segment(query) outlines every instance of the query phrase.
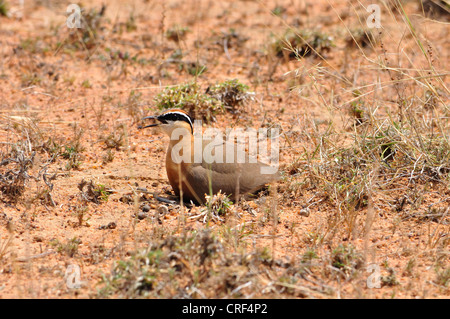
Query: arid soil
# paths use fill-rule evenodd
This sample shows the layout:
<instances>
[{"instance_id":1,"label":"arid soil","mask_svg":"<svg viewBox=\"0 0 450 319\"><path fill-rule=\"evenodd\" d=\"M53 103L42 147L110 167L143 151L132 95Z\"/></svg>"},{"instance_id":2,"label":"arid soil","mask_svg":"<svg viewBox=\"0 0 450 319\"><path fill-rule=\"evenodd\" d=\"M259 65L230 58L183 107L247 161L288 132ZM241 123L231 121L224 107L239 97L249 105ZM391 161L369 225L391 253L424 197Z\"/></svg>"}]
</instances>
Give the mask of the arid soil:
<instances>
[{"instance_id":1,"label":"arid soil","mask_svg":"<svg viewBox=\"0 0 450 319\"><path fill-rule=\"evenodd\" d=\"M8 16L0 15L0 138L1 146L0 259L0 298L55 298L180 297L180 291L191 291L186 297L289 298L446 298L450 296L449 234L450 172L448 136L449 96L448 64L450 49L448 11L429 17L418 1L380 1L382 29L368 29L366 6L376 1L177 1L107 1L82 2L82 15L88 26L78 30L67 27L69 1L30 1L7 0ZM161 113L154 100L166 87L196 81L202 90L232 78L248 86L249 98L231 111L219 112L203 127L280 128L280 170L284 177L267 191L232 205L219 219L192 218L208 209L162 202L155 197L173 198L164 165L168 138L156 128L138 129L141 117ZM112 283L117 263L133 260L138 252L160 241L200 233L206 229L226 253L258 256L258 272L249 265L220 264L216 259L202 269L200 279L184 278L173 268L158 273L159 278L178 283L175 288L149 286L136 292ZM287 28L323 33L332 45L321 44L297 57L288 48L276 53L274 43L282 41ZM351 38L351 30L364 29L374 38ZM185 269L194 269L187 251L181 259ZM362 139L372 135L368 148L363 150ZM402 131L402 125L410 125L412 131ZM392 158L384 155L379 150L392 152ZM207 280L217 274L221 280Z\"/></svg>"}]
</instances>

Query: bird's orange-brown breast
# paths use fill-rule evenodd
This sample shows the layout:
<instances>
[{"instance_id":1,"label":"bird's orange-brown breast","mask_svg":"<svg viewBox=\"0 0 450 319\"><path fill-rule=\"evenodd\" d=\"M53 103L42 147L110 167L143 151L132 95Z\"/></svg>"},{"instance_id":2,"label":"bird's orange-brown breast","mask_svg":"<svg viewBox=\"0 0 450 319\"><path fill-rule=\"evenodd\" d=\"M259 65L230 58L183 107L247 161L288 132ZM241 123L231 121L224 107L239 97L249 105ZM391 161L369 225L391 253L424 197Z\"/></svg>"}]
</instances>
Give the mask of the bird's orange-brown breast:
<instances>
[{"instance_id":1,"label":"bird's orange-brown breast","mask_svg":"<svg viewBox=\"0 0 450 319\"><path fill-rule=\"evenodd\" d=\"M197 193L196 188L195 181L193 181L189 178L189 174L193 161L193 157L191 157L191 161L186 162L182 160L179 164L174 162L172 159L172 149L175 143L174 141L171 141L168 148L166 156L166 170L169 181L173 189L174 193L178 196L183 196L183 200L192 201L200 203L204 202L204 198ZM193 154L193 139L191 139L191 154ZM181 151L181 156L183 155Z\"/></svg>"}]
</instances>

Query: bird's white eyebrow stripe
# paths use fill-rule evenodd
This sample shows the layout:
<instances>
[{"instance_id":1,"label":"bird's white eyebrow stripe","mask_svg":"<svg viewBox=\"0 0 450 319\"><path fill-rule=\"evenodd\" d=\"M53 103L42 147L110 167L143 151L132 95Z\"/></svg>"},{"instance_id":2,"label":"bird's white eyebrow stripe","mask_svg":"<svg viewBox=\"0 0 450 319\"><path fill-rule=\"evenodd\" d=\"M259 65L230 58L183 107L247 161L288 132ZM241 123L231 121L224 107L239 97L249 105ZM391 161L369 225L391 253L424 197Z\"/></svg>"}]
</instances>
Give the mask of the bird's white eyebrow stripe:
<instances>
[{"instance_id":1,"label":"bird's white eyebrow stripe","mask_svg":"<svg viewBox=\"0 0 450 319\"><path fill-rule=\"evenodd\" d=\"M188 119L189 122L192 128L193 125L192 122L189 116L182 112L173 111L171 112L165 113L164 115L174 114L178 114L183 116Z\"/></svg>"}]
</instances>

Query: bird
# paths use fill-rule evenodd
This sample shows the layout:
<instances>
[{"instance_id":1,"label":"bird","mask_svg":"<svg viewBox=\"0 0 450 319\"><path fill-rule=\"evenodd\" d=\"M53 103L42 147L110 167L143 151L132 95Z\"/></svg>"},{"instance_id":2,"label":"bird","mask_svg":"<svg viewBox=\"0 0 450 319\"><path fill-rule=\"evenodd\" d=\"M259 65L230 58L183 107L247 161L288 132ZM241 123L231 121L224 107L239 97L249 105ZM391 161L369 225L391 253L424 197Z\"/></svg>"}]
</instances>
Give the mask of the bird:
<instances>
[{"instance_id":1,"label":"bird","mask_svg":"<svg viewBox=\"0 0 450 319\"><path fill-rule=\"evenodd\" d=\"M280 176L278 170L269 165L256 160L251 160L250 156L247 151L243 151L245 160L236 161L238 148L234 146L234 161L225 161L226 153L215 152L222 147L232 146L230 141L221 140L201 139L200 149L195 141L193 120L187 112L181 109L169 109L156 116L147 116L141 119L142 121L152 119L156 122L145 126L140 125L139 129L151 127L158 127L171 138L169 144L166 155L166 171L169 182L176 196L188 203L206 204L206 195L212 195L220 192L225 193L231 200L238 201L240 195L256 192L264 188L267 184L278 180ZM211 155L220 159L215 161L205 155L205 149L211 151ZM199 151L201 158L196 152L196 146Z\"/></svg>"}]
</instances>

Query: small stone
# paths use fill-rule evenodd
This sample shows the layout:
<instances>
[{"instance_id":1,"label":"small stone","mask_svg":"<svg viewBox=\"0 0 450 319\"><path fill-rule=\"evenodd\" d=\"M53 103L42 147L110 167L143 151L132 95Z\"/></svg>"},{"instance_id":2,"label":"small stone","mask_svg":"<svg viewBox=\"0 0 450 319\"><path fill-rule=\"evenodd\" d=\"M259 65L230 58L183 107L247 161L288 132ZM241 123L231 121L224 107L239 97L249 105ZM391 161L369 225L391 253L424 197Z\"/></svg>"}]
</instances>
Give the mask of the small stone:
<instances>
[{"instance_id":1,"label":"small stone","mask_svg":"<svg viewBox=\"0 0 450 319\"><path fill-rule=\"evenodd\" d=\"M43 238L40 236L34 236L33 239L35 242L43 242Z\"/></svg>"},{"instance_id":2,"label":"small stone","mask_svg":"<svg viewBox=\"0 0 450 319\"><path fill-rule=\"evenodd\" d=\"M160 205L158 208L158 213L161 215L166 215L168 212L169 211L167 206L163 205Z\"/></svg>"},{"instance_id":3,"label":"small stone","mask_svg":"<svg viewBox=\"0 0 450 319\"><path fill-rule=\"evenodd\" d=\"M146 205L143 206L142 209L143 212L149 212L150 210L150 206L146 204Z\"/></svg>"},{"instance_id":4,"label":"small stone","mask_svg":"<svg viewBox=\"0 0 450 319\"><path fill-rule=\"evenodd\" d=\"M137 214L137 218L140 220L142 220L146 218L147 216L148 215L144 212L140 212Z\"/></svg>"},{"instance_id":5,"label":"small stone","mask_svg":"<svg viewBox=\"0 0 450 319\"><path fill-rule=\"evenodd\" d=\"M107 224L106 227L108 229L115 229L117 226L115 222L111 222Z\"/></svg>"},{"instance_id":6,"label":"small stone","mask_svg":"<svg viewBox=\"0 0 450 319\"><path fill-rule=\"evenodd\" d=\"M301 216L308 217L310 213L309 214L309 209L305 208L307 209L302 209L299 211L299 215Z\"/></svg>"},{"instance_id":7,"label":"small stone","mask_svg":"<svg viewBox=\"0 0 450 319\"><path fill-rule=\"evenodd\" d=\"M106 225L102 225L97 228L99 229L103 229L101 230L108 229L115 229L117 225L116 224L115 222L111 222Z\"/></svg>"}]
</instances>

